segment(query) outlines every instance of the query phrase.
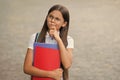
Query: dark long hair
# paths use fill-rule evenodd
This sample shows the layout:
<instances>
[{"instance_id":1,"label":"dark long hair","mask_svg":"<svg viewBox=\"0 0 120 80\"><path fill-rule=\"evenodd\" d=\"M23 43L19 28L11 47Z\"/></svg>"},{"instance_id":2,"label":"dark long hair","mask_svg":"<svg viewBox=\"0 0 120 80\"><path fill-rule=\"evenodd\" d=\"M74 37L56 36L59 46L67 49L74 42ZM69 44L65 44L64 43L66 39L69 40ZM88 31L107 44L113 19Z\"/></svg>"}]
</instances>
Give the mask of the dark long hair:
<instances>
[{"instance_id":1,"label":"dark long hair","mask_svg":"<svg viewBox=\"0 0 120 80\"><path fill-rule=\"evenodd\" d=\"M49 9L51 10L49 10L47 15L42 29L38 38L38 41L36 42L40 42L44 43L45 41L45 36L48 30L47 19L47 17L49 14L50 13L55 10L56 10L60 11L63 17L64 21L68 22L67 23L66 27L61 27L60 30L60 37L62 40L66 48L67 44L68 46L67 37L69 26L69 18L70 20L69 16L69 12L66 7L65 7L61 5L54 5L54 6Z\"/></svg>"},{"instance_id":2,"label":"dark long hair","mask_svg":"<svg viewBox=\"0 0 120 80\"><path fill-rule=\"evenodd\" d=\"M68 44L67 39L68 31L69 27L69 23L70 17L69 16L69 12L66 7L65 7L61 5L54 5L54 6L50 8L47 15L42 29L38 38L37 42L39 42L44 43L45 41L45 37L48 30L47 19L47 18L49 14L50 13L55 10L56 10L60 11L62 15L65 22L67 22L67 23L65 27L61 27L60 30L60 37L62 40L65 47L67 47ZM68 80L68 70L64 69L63 65L61 64L62 67L64 71L63 74L63 78L64 80Z\"/></svg>"}]
</instances>

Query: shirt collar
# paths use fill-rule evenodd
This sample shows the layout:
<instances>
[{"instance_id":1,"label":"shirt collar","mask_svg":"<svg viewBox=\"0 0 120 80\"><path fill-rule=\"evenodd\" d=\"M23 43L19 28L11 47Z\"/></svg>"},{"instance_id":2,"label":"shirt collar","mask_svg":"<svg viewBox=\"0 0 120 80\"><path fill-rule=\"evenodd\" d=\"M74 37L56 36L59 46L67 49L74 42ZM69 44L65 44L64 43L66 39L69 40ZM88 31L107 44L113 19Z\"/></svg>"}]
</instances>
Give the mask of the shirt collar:
<instances>
[{"instance_id":1,"label":"shirt collar","mask_svg":"<svg viewBox=\"0 0 120 80\"><path fill-rule=\"evenodd\" d=\"M50 37L49 33L47 31L46 36L46 37ZM58 34L60 34L60 31L58 31Z\"/></svg>"}]
</instances>

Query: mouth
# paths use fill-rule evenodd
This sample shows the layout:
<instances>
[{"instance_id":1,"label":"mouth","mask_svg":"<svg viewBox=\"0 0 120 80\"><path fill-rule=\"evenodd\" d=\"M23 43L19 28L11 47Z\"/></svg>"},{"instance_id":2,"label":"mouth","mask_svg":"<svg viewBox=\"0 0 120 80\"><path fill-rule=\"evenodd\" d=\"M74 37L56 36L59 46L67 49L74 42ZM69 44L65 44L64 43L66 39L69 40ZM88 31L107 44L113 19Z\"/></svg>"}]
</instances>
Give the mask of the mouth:
<instances>
[{"instance_id":1,"label":"mouth","mask_svg":"<svg viewBox=\"0 0 120 80\"><path fill-rule=\"evenodd\" d=\"M56 28L56 25L54 23L50 23L49 21L48 25L50 29Z\"/></svg>"},{"instance_id":2,"label":"mouth","mask_svg":"<svg viewBox=\"0 0 120 80\"><path fill-rule=\"evenodd\" d=\"M56 27L56 25L50 24L50 27L53 27L51 28Z\"/></svg>"}]
</instances>

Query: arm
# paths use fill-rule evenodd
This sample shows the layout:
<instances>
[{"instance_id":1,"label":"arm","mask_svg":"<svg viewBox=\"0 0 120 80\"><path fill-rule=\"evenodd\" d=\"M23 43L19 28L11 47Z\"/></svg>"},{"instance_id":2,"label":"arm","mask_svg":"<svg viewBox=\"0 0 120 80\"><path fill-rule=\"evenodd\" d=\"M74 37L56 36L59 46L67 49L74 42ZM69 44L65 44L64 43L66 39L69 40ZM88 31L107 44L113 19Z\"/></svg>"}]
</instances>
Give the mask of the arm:
<instances>
[{"instance_id":1,"label":"arm","mask_svg":"<svg viewBox=\"0 0 120 80\"><path fill-rule=\"evenodd\" d=\"M57 40L59 46L61 58L62 63L65 69L71 68L70 67L72 64L72 48L65 48L65 47L61 39Z\"/></svg>"},{"instance_id":2,"label":"arm","mask_svg":"<svg viewBox=\"0 0 120 80\"><path fill-rule=\"evenodd\" d=\"M71 66L72 62L72 50L73 52L72 48L65 48L65 47L60 37L59 36L59 35L56 29L55 28L49 31L50 36L53 36L56 40L59 46L61 58L62 63L65 69L67 69Z\"/></svg>"},{"instance_id":3,"label":"arm","mask_svg":"<svg viewBox=\"0 0 120 80\"><path fill-rule=\"evenodd\" d=\"M63 70L62 72L62 69L58 69L51 71L47 71L39 69L33 66L32 63L33 59L32 61L33 56L32 53L33 55L33 50L28 48L27 52L24 63L24 72L27 74L40 77L48 77L56 79L54 80L59 80L61 78Z\"/></svg>"}]
</instances>

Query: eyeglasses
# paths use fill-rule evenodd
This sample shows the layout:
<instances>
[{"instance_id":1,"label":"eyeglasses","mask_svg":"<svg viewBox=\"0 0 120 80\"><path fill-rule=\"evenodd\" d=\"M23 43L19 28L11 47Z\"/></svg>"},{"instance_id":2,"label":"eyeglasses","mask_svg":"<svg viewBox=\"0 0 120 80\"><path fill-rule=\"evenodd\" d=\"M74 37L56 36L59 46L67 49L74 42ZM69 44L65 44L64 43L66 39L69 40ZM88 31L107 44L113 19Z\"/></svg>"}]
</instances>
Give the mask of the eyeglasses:
<instances>
[{"instance_id":1,"label":"eyeglasses","mask_svg":"<svg viewBox=\"0 0 120 80\"><path fill-rule=\"evenodd\" d=\"M53 15L48 15L48 19L50 20L54 20L56 22L60 22L62 20L57 17L51 16Z\"/></svg>"}]
</instances>

